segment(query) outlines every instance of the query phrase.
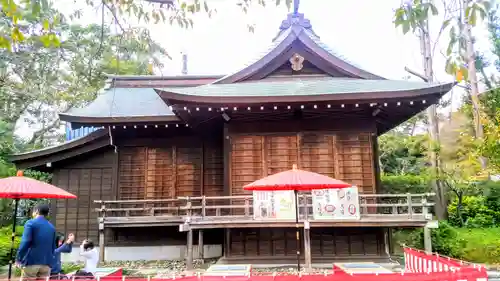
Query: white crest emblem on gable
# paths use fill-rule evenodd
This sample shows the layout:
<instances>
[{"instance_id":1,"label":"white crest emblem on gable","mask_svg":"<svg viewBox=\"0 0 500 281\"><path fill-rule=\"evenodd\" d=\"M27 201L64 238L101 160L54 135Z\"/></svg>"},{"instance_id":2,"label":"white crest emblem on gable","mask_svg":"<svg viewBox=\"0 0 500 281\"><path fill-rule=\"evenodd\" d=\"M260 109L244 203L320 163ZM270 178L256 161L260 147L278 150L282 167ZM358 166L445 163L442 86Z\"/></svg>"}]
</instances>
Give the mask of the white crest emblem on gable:
<instances>
[{"instance_id":1,"label":"white crest emblem on gable","mask_svg":"<svg viewBox=\"0 0 500 281\"><path fill-rule=\"evenodd\" d=\"M289 61L290 61L292 70L296 71L300 71L303 67L304 57L296 53L291 57Z\"/></svg>"}]
</instances>

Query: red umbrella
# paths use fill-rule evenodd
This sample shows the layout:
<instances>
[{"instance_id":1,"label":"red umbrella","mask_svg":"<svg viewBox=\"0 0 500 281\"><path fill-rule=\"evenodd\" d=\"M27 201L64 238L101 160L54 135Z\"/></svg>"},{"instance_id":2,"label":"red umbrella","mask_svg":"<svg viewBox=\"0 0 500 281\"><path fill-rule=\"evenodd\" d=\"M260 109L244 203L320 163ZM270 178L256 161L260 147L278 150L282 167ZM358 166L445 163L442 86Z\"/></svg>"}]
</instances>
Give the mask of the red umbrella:
<instances>
[{"instance_id":1,"label":"red umbrella","mask_svg":"<svg viewBox=\"0 0 500 281\"><path fill-rule=\"evenodd\" d=\"M295 194L295 204L296 208L295 212L296 218L297 236L297 267L300 272L300 241L299 236L300 234L298 224L298 215L299 211L297 201L297 191L306 191L320 189L337 189L350 187L353 185L323 175L312 172L297 169L297 165L294 164L291 170L286 171L271 175L244 186L244 190L257 191L274 191L293 190Z\"/></svg>"},{"instance_id":2,"label":"red umbrella","mask_svg":"<svg viewBox=\"0 0 500 281\"><path fill-rule=\"evenodd\" d=\"M11 244L10 259L8 277L10 281L11 276L13 260L12 262L15 235L15 231L19 200L22 199L74 199L76 196L50 184L45 183L31 178L24 177L22 171L18 171L17 176L0 179L0 198L7 198L14 199L15 203L13 219L13 232Z\"/></svg>"},{"instance_id":3,"label":"red umbrella","mask_svg":"<svg viewBox=\"0 0 500 281\"><path fill-rule=\"evenodd\" d=\"M283 190L306 191L318 189L334 189L350 187L353 185L316 173L297 169L297 167L294 163L292 170L282 172L263 178L252 183L248 184L243 187L245 190L258 191L278 191Z\"/></svg>"}]
</instances>

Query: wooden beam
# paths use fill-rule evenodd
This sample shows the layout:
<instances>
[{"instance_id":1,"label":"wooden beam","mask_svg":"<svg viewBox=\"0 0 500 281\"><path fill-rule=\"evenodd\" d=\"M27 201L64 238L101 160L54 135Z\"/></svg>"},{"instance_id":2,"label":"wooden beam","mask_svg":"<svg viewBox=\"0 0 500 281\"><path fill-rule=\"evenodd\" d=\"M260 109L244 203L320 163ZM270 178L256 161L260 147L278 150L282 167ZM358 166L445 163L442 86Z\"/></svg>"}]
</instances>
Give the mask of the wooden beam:
<instances>
[{"instance_id":1,"label":"wooden beam","mask_svg":"<svg viewBox=\"0 0 500 281\"><path fill-rule=\"evenodd\" d=\"M186 270L190 271L193 270L193 230L190 228L187 232L187 246L186 265Z\"/></svg>"}]
</instances>

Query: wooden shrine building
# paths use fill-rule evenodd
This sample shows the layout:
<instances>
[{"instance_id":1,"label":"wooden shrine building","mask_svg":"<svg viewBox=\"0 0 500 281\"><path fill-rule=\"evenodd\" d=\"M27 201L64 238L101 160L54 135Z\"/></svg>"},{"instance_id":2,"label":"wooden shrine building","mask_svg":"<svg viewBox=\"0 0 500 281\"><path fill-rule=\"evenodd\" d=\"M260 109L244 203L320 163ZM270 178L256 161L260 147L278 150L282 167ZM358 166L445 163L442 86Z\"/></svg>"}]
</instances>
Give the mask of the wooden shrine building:
<instances>
[{"instance_id":1,"label":"wooden shrine building","mask_svg":"<svg viewBox=\"0 0 500 281\"><path fill-rule=\"evenodd\" d=\"M91 104L59 115L61 120L69 122L73 128L86 127L100 128L84 136L53 147L12 156L12 161L21 169L33 169L53 172L53 184L79 196L77 200L60 200L55 203L53 219L58 231L73 232L79 241L87 237L98 241L102 259L161 259L186 257L189 266L193 258L222 256L229 261L270 260L294 260L296 251L294 220L258 220L253 217L252 193L242 190L244 185L271 174L289 169L296 163L300 169L316 172L351 183L359 188L360 220L314 220L310 194L300 194L300 221L308 220L310 240L302 243L315 261L339 259L375 259L388 257L391 244L389 230L395 227L424 227L430 219L428 194L377 195L380 184L376 138L435 103L452 88L453 83L432 83L388 80L360 68L325 46L314 32L310 23L301 13L293 12L281 24L279 32L266 53L237 72L222 76L110 76L109 85Z\"/></svg>"}]
</instances>

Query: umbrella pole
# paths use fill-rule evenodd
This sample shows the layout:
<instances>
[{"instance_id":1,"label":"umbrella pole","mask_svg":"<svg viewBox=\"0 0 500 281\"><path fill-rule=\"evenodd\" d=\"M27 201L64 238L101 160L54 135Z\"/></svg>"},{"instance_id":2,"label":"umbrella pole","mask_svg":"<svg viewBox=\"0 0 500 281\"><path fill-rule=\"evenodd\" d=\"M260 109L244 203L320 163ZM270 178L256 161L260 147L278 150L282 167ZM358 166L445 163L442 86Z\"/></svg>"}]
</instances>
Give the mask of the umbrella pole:
<instances>
[{"instance_id":1,"label":"umbrella pole","mask_svg":"<svg viewBox=\"0 0 500 281\"><path fill-rule=\"evenodd\" d=\"M295 210L296 220L296 247L297 253L296 251L297 257L297 269L299 273L300 271L300 236L299 217L299 208L298 204L299 202L298 198L298 194L297 190L294 190L295 206L296 206Z\"/></svg>"},{"instance_id":2,"label":"umbrella pole","mask_svg":"<svg viewBox=\"0 0 500 281\"><path fill-rule=\"evenodd\" d=\"M11 245L9 259L8 279L9 280L11 280L12 273L12 269L14 262L13 258L15 241L16 233L17 211L18 213L19 198L16 198L15 201L13 219L12 224L13 224L12 228Z\"/></svg>"}]
</instances>

